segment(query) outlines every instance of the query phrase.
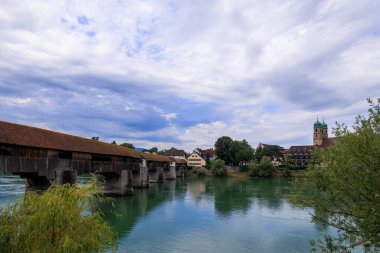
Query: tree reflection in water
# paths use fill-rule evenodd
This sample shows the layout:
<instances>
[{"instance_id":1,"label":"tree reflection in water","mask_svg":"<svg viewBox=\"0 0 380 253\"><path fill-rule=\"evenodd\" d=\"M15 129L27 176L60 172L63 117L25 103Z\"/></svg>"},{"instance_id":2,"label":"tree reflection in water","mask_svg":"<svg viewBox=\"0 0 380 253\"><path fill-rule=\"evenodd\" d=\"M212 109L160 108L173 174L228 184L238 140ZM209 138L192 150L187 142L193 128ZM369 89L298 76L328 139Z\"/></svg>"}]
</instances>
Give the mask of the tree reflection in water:
<instances>
[{"instance_id":1,"label":"tree reflection in water","mask_svg":"<svg viewBox=\"0 0 380 253\"><path fill-rule=\"evenodd\" d=\"M278 180L274 179L249 179L243 180L231 178L226 178L217 180L209 178L211 179L206 179L206 192L209 194L213 194L215 199L215 207L218 213L223 216L228 216L234 213L245 213L250 209L252 204L257 204L259 208L269 208L273 210L278 210L282 205L284 201L284 196L288 194L291 188L291 184L289 181L281 179Z\"/></svg>"},{"instance_id":2,"label":"tree reflection in water","mask_svg":"<svg viewBox=\"0 0 380 253\"><path fill-rule=\"evenodd\" d=\"M140 219L159 206L166 202L174 201L176 197L183 197L182 195L189 193L196 202L205 198L209 201L213 199L216 212L219 216L227 217L237 213L245 215L252 206L256 205L260 208L268 208L275 210L280 209L284 202L284 196L288 194L291 188L291 182L283 179L245 179L245 180L230 178L199 178L201 179L188 181L180 179L176 181L169 181L162 184L151 184L149 189L136 189L133 196L114 198L109 201L99 201L98 206L104 214L105 218L116 231L118 231L120 237L123 237L133 229Z\"/></svg>"}]
</instances>

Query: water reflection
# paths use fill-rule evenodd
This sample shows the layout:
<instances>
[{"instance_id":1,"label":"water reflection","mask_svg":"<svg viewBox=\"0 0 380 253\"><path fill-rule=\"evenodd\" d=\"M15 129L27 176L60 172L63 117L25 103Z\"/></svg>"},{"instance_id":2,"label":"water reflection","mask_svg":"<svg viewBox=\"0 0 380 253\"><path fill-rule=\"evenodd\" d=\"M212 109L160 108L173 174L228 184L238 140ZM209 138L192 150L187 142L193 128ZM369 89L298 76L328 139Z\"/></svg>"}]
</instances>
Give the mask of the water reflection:
<instances>
[{"instance_id":1,"label":"water reflection","mask_svg":"<svg viewBox=\"0 0 380 253\"><path fill-rule=\"evenodd\" d=\"M327 232L325 224L311 222L310 212L315 212L311 209L303 210L294 207L288 203L286 198L292 187L292 183L286 179L250 180L242 180L230 178L219 179L206 177L195 180L180 180L166 182L162 184L152 184L149 189L136 189L133 196L112 199L112 202L99 198L97 204L104 214L106 219L118 234L119 238L119 252L200 252L204 253L221 252L253 252L257 253L276 252L310 252L309 239L315 239L322 233ZM0 180L0 205L10 204L16 199L24 195L24 181L14 176L2 176ZM91 176L86 175L77 181L81 184L88 182Z\"/></svg>"},{"instance_id":2,"label":"water reflection","mask_svg":"<svg viewBox=\"0 0 380 253\"><path fill-rule=\"evenodd\" d=\"M291 182L282 179L278 180L250 180L242 180L231 178L223 178L219 179L209 178L202 178L200 179L191 181L181 180L165 182L164 184L152 184L149 189L138 189L134 191L134 196L112 199L112 203L108 201L99 201L98 206L105 215L105 218L118 233L121 238L129 234L140 220L151 212L163 205L177 200L178 202L187 197L200 207L209 205L213 205L216 214L222 217L229 217L232 215L246 215L252 207L254 205L261 209L265 208L274 211L281 209L286 200L284 198L289 192L291 188Z\"/></svg>"},{"instance_id":3,"label":"water reflection","mask_svg":"<svg viewBox=\"0 0 380 253\"><path fill-rule=\"evenodd\" d=\"M185 185L183 181L169 181L162 184L151 184L149 189L136 189L133 196L115 198L111 199L104 199L102 198L98 199L97 206L104 214L106 219L114 229L118 232L120 237L122 237L129 233L135 226L135 225L141 218L145 216L151 211L168 201L173 201L176 196L184 194L186 190L184 186Z\"/></svg>"}]
</instances>

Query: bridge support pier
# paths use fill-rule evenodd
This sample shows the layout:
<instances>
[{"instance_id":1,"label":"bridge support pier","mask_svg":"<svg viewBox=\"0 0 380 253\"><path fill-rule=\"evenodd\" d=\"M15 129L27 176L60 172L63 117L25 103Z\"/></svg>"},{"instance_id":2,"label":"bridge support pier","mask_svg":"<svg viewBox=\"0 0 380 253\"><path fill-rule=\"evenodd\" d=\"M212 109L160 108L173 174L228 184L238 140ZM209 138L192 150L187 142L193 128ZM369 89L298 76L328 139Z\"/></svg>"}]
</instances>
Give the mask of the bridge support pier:
<instances>
[{"instance_id":1,"label":"bridge support pier","mask_svg":"<svg viewBox=\"0 0 380 253\"><path fill-rule=\"evenodd\" d=\"M28 173L27 175L21 174L20 173L20 177L25 179L25 191L28 192L36 191L39 192L47 190L50 186L50 181L44 176L37 176L39 175L35 173L31 174Z\"/></svg>"},{"instance_id":2,"label":"bridge support pier","mask_svg":"<svg viewBox=\"0 0 380 253\"><path fill-rule=\"evenodd\" d=\"M57 169L55 172L55 183L56 185L71 184L76 184L77 180L77 171L69 169Z\"/></svg>"},{"instance_id":3,"label":"bridge support pier","mask_svg":"<svg viewBox=\"0 0 380 253\"><path fill-rule=\"evenodd\" d=\"M114 172L106 173L99 174L105 178L101 181L103 182L98 182L98 187L101 193L107 196L121 196L132 195L133 193L133 180L132 171L128 170L121 170L120 174Z\"/></svg>"},{"instance_id":4,"label":"bridge support pier","mask_svg":"<svg viewBox=\"0 0 380 253\"><path fill-rule=\"evenodd\" d=\"M185 172L184 171L184 167L181 165L178 169L177 167L176 173L176 177L182 177L183 179Z\"/></svg>"},{"instance_id":5,"label":"bridge support pier","mask_svg":"<svg viewBox=\"0 0 380 253\"><path fill-rule=\"evenodd\" d=\"M175 180L176 178L176 172L175 165L173 166L168 166L170 167L166 170L164 170L164 179L167 180Z\"/></svg>"},{"instance_id":6,"label":"bridge support pier","mask_svg":"<svg viewBox=\"0 0 380 253\"><path fill-rule=\"evenodd\" d=\"M44 191L48 189L51 185L51 181L54 180L55 184L58 185L62 185L67 183L72 184L76 184L77 178L77 172L68 168L64 168L60 169L56 169L54 172L54 177L53 175L49 176L45 176L45 175L42 176L37 173L30 173L26 172L22 173L14 173L25 179L25 188L26 192L31 191Z\"/></svg>"},{"instance_id":7,"label":"bridge support pier","mask_svg":"<svg viewBox=\"0 0 380 253\"><path fill-rule=\"evenodd\" d=\"M149 181L148 168L145 166L141 164L140 163L139 168L137 171L133 171L133 187L136 188L144 188L149 187Z\"/></svg>"},{"instance_id":8,"label":"bridge support pier","mask_svg":"<svg viewBox=\"0 0 380 253\"><path fill-rule=\"evenodd\" d=\"M162 183L164 180L164 172L162 167L156 167L155 170L153 170L149 171L149 183Z\"/></svg>"}]
</instances>

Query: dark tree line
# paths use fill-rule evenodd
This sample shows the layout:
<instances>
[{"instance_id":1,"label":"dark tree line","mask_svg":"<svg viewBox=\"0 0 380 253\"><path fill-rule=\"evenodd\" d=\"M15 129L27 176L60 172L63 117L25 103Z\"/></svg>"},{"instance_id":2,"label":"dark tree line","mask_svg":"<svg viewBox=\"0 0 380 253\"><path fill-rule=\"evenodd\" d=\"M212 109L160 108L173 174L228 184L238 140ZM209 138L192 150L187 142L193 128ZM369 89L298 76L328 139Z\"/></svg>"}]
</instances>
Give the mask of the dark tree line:
<instances>
[{"instance_id":1,"label":"dark tree line","mask_svg":"<svg viewBox=\"0 0 380 253\"><path fill-rule=\"evenodd\" d=\"M280 146L276 145L266 145L263 147L259 147L257 148L255 154L255 158L259 164L262 158L262 157L266 156L272 158L276 157L278 159L284 160L284 148Z\"/></svg>"},{"instance_id":2,"label":"dark tree line","mask_svg":"<svg viewBox=\"0 0 380 253\"><path fill-rule=\"evenodd\" d=\"M254 150L248 143L244 138L242 141L233 140L227 136L223 136L218 139L215 143L215 153L218 158L224 161L228 165L239 165L251 161L254 157Z\"/></svg>"}]
</instances>

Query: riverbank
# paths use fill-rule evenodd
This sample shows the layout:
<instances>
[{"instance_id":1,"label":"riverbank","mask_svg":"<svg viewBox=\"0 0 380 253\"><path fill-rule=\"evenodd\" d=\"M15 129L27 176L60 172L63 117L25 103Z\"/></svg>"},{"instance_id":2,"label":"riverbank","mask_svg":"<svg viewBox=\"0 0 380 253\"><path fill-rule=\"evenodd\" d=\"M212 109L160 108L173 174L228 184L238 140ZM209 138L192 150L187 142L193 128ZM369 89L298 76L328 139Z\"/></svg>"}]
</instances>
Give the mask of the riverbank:
<instances>
[{"instance_id":1,"label":"riverbank","mask_svg":"<svg viewBox=\"0 0 380 253\"><path fill-rule=\"evenodd\" d=\"M197 178L205 176L208 177L215 177L215 176L211 171L204 168L200 169L194 169L187 171L186 176L186 177L191 178ZM290 176L284 176L284 172L282 171L278 171L274 172L272 177L270 178L291 177L306 177L306 170L290 170ZM252 177L248 175L248 172L232 171L227 171L227 177L243 179L247 179Z\"/></svg>"}]
</instances>

